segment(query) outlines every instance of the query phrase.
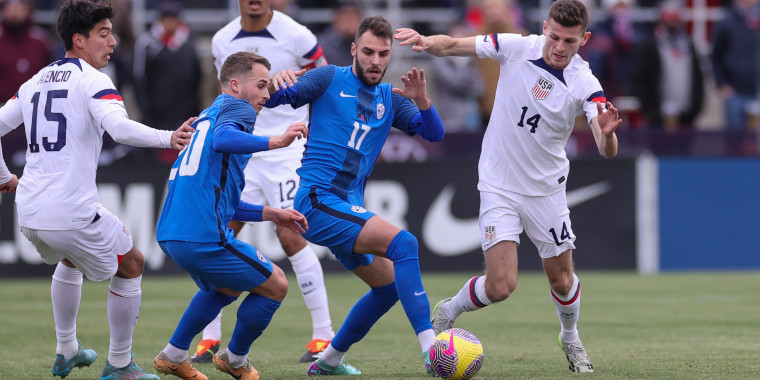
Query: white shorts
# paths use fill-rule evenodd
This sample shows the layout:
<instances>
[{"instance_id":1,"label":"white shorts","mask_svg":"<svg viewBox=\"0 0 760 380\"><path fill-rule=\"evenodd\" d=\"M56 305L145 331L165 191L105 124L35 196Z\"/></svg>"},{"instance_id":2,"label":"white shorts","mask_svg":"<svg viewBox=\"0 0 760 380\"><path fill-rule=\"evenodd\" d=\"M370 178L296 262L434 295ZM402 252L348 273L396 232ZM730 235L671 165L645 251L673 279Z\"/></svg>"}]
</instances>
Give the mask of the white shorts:
<instances>
[{"instance_id":1,"label":"white shorts","mask_svg":"<svg viewBox=\"0 0 760 380\"><path fill-rule=\"evenodd\" d=\"M97 213L100 217L94 222L79 230L40 230L21 227L21 232L35 247L44 261L48 264L53 265L64 259L68 259L91 281L102 281L113 277L118 269L119 257L129 252L133 246L132 236L119 219L104 207L100 206Z\"/></svg>"},{"instance_id":2,"label":"white shorts","mask_svg":"<svg viewBox=\"0 0 760 380\"><path fill-rule=\"evenodd\" d=\"M510 192L496 193L480 191L480 204L479 223L481 234L481 241L483 252L501 241L513 241L520 245L519 235L524 230L536 247L542 259L554 257L570 249L574 249L575 236L572 231L565 191L560 191L554 194L546 196L527 196Z\"/></svg>"},{"instance_id":3,"label":"white shorts","mask_svg":"<svg viewBox=\"0 0 760 380\"><path fill-rule=\"evenodd\" d=\"M245 180L245 186L241 196L241 200L251 204L266 205L275 208L292 208L295 196L300 180L296 170L301 167L301 156L271 157L254 157L249 160L244 172Z\"/></svg>"}]
</instances>

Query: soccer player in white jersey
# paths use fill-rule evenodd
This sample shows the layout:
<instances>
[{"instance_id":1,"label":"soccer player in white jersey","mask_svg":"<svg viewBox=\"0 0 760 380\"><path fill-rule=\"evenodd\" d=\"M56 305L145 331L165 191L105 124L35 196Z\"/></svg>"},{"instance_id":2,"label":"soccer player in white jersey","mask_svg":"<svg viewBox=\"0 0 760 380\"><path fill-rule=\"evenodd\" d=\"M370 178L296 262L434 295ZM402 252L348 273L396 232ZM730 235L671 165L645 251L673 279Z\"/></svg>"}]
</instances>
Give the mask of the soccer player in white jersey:
<instances>
[{"instance_id":1,"label":"soccer player in white jersey","mask_svg":"<svg viewBox=\"0 0 760 380\"><path fill-rule=\"evenodd\" d=\"M245 51L257 53L267 58L271 64L273 73L288 69L297 70L308 69L327 64L314 34L285 14L270 8L270 0L239 0L240 15L217 32L212 38L212 53L218 74L227 57L237 52ZM312 339L307 346L307 352L300 358L300 362L312 362L317 359L334 335L329 310L322 268L318 258L302 236L288 229L276 226L276 234L294 270L300 291L311 314L313 328ZM306 139L302 139L285 148L254 153L245 170L246 183L241 199L246 202L280 208L291 208L300 181L296 171L300 165ZM289 105L282 105L272 109L266 108L259 113L254 134L262 136L280 136L292 123L309 121L308 107L295 109ZM203 331L203 337L192 360L196 362L209 362L218 349L221 337L221 314ZM243 226L243 222L233 221L229 225L237 234Z\"/></svg>"},{"instance_id":2,"label":"soccer player in white jersey","mask_svg":"<svg viewBox=\"0 0 760 380\"><path fill-rule=\"evenodd\" d=\"M132 334L138 317L141 295L141 278L144 261L143 255L133 244L131 235L116 216L99 204L95 178L103 134L106 130L115 141L136 146L181 149L190 141L192 128L186 123L175 131L160 131L129 120L121 97L109 77L97 70L107 65L116 44L110 20L115 15L111 6L87 1L67 1L60 10L57 27L66 49L65 58L46 67L21 86L16 95L0 109L0 137L24 123L28 144L25 169L17 187L16 204L21 232L36 248L46 264L57 264L51 286L51 294L57 342L56 356L51 370L54 376L66 377L73 368L90 366L98 356L94 350L84 349L77 339L76 317L80 303L83 274L93 281L110 280L107 307L110 336L109 352L100 380L134 379L160 379L155 375L147 373L132 360ZM0 182L11 177L0 154ZM10 187L6 181L0 191Z\"/></svg>"},{"instance_id":3,"label":"soccer player in white jersey","mask_svg":"<svg viewBox=\"0 0 760 380\"><path fill-rule=\"evenodd\" d=\"M586 31L589 20L587 8L578 0L558 0L552 4L547 18L543 24L543 35L494 34L463 38L452 38L445 35L423 36L411 29L398 29L395 37L418 53L424 51L437 56L475 56L497 60L501 68L493 111L483 142L479 165L479 189L481 196L479 221L487 275L472 277L454 297L441 301L434 309L432 318L436 333L450 328L461 313L475 310L506 299L514 291L517 281L517 245L523 228L538 249L561 324L559 343L565 353L572 372L593 372L593 367L580 340L577 329L580 306L580 283L573 269L572 253L575 237L572 231L565 190L569 167L564 148L573 128L576 115L584 111L600 153L608 159L616 156L618 144L615 131L622 122L617 111L606 99L599 83L584 60L575 54L591 35Z\"/></svg>"}]
</instances>

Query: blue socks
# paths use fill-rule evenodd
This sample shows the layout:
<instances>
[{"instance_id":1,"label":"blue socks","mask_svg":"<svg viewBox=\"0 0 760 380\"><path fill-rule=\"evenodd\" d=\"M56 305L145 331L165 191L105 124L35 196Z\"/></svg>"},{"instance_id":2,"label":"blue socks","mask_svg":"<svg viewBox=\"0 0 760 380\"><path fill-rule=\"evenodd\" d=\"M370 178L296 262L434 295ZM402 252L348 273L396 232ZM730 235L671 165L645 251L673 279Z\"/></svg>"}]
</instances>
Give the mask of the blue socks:
<instances>
[{"instance_id":1,"label":"blue socks","mask_svg":"<svg viewBox=\"0 0 760 380\"><path fill-rule=\"evenodd\" d=\"M391 242L386 255L394 264L395 281L397 293L409 321L417 334L428 329L433 329L430 320L430 304L421 279L418 251L418 243L416 238L406 230L402 230Z\"/></svg>"},{"instance_id":2,"label":"blue socks","mask_svg":"<svg viewBox=\"0 0 760 380\"><path fill-rule=\"evenodd\" d=\"M242 301L237 313L237 320L234 331L228 346L229 351L236 355L243 356L247 354L254 340L259 337L270 322L274 314L280 306L282 302L251 293Z\"/></svg>"},{"instance_id":3,"label":"blue socks","mask_svg":"<svg viewBox=\"0 0 760 380\"><path fill-rule=\"evenodd\" d=\"M377 320L389 310L399 300L395 284L395 282L381 287L373 288L356 302L350 311L344 322L330 344L338 351L343 352L347 352L351 345L359 341L366 335Z\"/></svg>"},{"instance_id":4,"label":"blue socks","mask_svg":"<svg viewBox=\"0 0 760 380\"><path fill-rule=\"evenodd\" d=\"M238 298L225 295L214 290L206 292L199 290L193 298L181 319L173 335L170 340L170 344L180 349L188 350L194 337L199 333L218 315L222 308L228 305Z\"/></svg>"}]
</instances>

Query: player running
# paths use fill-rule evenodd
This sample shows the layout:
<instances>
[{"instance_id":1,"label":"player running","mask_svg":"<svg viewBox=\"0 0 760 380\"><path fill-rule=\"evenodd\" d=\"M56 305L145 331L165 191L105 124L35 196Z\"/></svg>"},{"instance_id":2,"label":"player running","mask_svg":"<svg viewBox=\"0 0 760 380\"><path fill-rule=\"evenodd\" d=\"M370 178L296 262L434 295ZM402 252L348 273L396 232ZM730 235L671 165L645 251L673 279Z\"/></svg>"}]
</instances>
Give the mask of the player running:
<instances>
[{"instance_id":1,"label":"player running","mask_svg":"<svg viewBox=\"0 0 760 380\"><path fill-rule=\"evenodd\" d=\"M618 112L606 99L598 80L594 77L586 62L575 53L590 39L588 10L580 0L559 0L553 3L543 27L543 35L492 34L463 38L452 38L446 35L422 36L412 29L400 28L394 37L418 52L424 51L437 56L475 56L494 59L502 64L493 111L483 142L479 165L480 214L479 221L487 275L472 277L454 297L440 302L433 311L433 322L436 333L449 329L462 312L478 310L494 302L505 300L515 289L517 282L517 247L520 233L524 230L537 247L551 288L551 295L561 323L559 343L565 353L572 372L594 372L577 330L580 306L580 283L573 270L572 252L575 238L571 226L565 191L569 167L564 148L574 126L576 116L581 110L585 112L600 153L607 158L616 157L618 145L615 131L622 122L618 117Z\"/></svg>"}]
</instances>

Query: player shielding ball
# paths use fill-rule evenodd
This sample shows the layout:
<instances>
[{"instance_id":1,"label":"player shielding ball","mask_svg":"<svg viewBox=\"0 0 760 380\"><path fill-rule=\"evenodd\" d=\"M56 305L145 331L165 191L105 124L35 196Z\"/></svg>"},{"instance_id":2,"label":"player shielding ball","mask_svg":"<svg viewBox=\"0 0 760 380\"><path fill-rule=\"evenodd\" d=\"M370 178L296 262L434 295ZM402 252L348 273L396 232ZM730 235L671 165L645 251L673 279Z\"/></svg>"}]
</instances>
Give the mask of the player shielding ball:
<instances>
[{"instance_id":1,"label":"player shielding ball","mask_svg":"<svg viewBox=\"0 0 760 380\"><path fill-rule=\"evenodd\" d=\"M585 113L600 153L607 158L616 157L618 144L615 131L622 122L617 111L606 99L598 80L594 77L586 62L575 53L590 38L588 9L578 0L558 0L552 4L543 26L543 35L493 34L462 38L453 38L445 35L423 36L409 28L398 29L395 38L419 53L424 51L437 56L475 56L497 60L501 66L494 107L483 142L479 165L479 189L481 198L479 221L487 275L472 277L454 297L440 302L433 311L433 323L436 333L450 328L461 313L480 309L494 302L505 300L515 289L517 282L517 247L520 233L524 230L537 247L551 288L551 295L561 323L559 342L569 362L570 370L576 372L593 372L593 367L580 340L577 328L580 308L580 283L573 269L572 251L575 247L565 192L569 166L564 147L573 129L576 115L581 111Z\"/></svg>"},{"instance_id":2,"label":"player shielding ball","mask_svg":"<svg viewBox=\"0 0 760 380\"><path fill-rule=\"evenodd\" d=\"M435 337L430 322L429 301L421 280L417 239L409 232L391 224L363 207L366 181L392 127L411 135L418 134L429 141L441 141L444 136L443 123L428 97L424 72L413 67L402 80L405 87L393 89L391 84L381 82L391 57L392 31L390 23L380 16L366 18L361 22L351 49L355 64L349 67L325 66L311 70L299 77L280 72L272 78L274 95L266 105L290 104L297 108L311 103L312 115L309 141L298 173L302 179L295 198L295 208L307 217L311 229L303 235L310 242L328 247L344 267L355 274L370 287L370 291L355 304L338 332L324 352L308 369L308 375L340 375L361 373L356 368L343 363L343 357L350 347L366 335L374 323L399 300L418 339L426 361L426 369L431 372L427 353Z\"/></svg>"},{"instance_id":3,"label":"player shielding ball","mask_svg":"<svg viewBox=\"0 0 760 380\"><path fill-rule=\"evenodd\" d=\"M107 65L116 45L110 19L116 16L111 6L87 1L68 1L61 7L57 28L66 49L65 58L50 64L21 86L16 95L0 109L0 136L24 123L28 143L24 172L18 184L16 199L18 218L22 233L34 246L47 264L57 264L50 287L57 343L56 356L51 370L54 376L66 377L73 368L92 365L97 355L93 349L83 349L77 338L76 319L81 298L83 275L94 282L110 279L107 305L110 339L108 356L100 377L104 380L133 379L159 379L156 375L148 374L132 360L132 335L138 318L141 296L141 282L144 260L142 253L134 245L131 235L118 218L99 203L95 179L104 130L117 142L144 147L181 149L189 142L193 129L187 124L174 131L160 131L130 120L121 97L108 76L97 70ZM0 167L0 181L9 177L6 169L4 163Z\"/></svg>"}]
</instances>

